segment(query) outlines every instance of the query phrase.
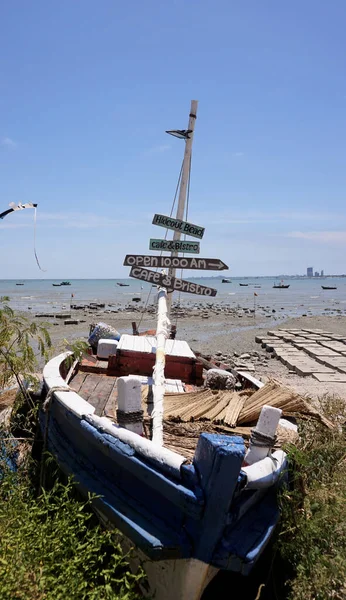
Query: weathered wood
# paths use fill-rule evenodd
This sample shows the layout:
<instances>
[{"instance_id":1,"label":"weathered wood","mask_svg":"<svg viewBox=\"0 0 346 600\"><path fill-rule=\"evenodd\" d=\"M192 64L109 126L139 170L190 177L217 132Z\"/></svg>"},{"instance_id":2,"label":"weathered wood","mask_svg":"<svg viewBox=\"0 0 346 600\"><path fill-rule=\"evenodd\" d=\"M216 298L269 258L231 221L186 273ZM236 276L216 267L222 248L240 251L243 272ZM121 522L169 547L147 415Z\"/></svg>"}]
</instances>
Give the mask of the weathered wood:
<instances>
[{"instance_id":1,"label":"weathered wood","mask_svg":"<svg viewBox=\"0 0 346 600\"><path fill-rule=\"evenodd\" d=\"M89 401L91 398L96 388L100 381L100 375L92 374L88 374L83 383L80 389L79 395L80 394L84 400Z\"/></svg>"},{"instance_id":2,"label":"weathered wood","mask_svg":"<svg viewBox=\"0 0 346 600\"><path fill-rule=\"evenodd\" d=\"M70 383L70 386L75 392L79 393L80 390L84 381L87 376L87 372L81 371L77 371L79 372L75 375Z\"/></svg>"},{"instance_id":3,"label":"weathered wood","mask_svg":"<svg viewBox=\"0 0 346 600\"><path fill-rule=\"evenodd\" d=\"M109 402L110 397L117 380L117 377L107 377L99 376L99 381L96 387L93 392L89 396L89 401L95 408L95 415L102 416L106 407Z\"/></svg>"},{"instance_id":4,"label":"weathered wood","mask_svg":"<svg viewBox=\"0 0 346 600\"><path fill-rule=\"evenodd\" d=\"M108 364L108 374L119 376L134 374L146 375L151 376L153 372L153 368L155 363L155 353L144 353L132 351L120 351L115 358L111 357ZM196 359L166 355L165 377L171 379L179 379L185 383L200 385L203 383L203 365L197 362Z\"/></svg>"},{"instance_id":5,"label":"weathered wood","mask_svg":"<svg viewBox=\"0 0 346 600\"><path fill-rule=\"evenodd\" d=\"M224 262L219 259L214 258L188 257L156 256L150 255L126 255L123 265L128 266L159 268L176 268L194 270L224 270L229 268Z\"/></svg>"},{"instance_id":6,"label":"weathered wood","mask_svg":"<svg viewBox=\"0 0 346 600\"><path fill-rule=\"evenodd\" d=\"M82 371L92 373L107 374L108 364L107 360L99 361L96 357L92 356L84 356L79 364L79 371ZM113 358L111 356L109 359Z\"/></svg>"},{"instance_id":7,"label":"weathered wood","mask_svg":"<svg viewBox=\"0 0 346 600\"><path fill-rule=\"evenodd\" d=\"M199 226L195 225L177 218L175 218L159 214L155 214L152 223L170 230L177 231L181 234L183 234L202 239L206 228Z\"/></svg>"},{"instance_id":8,"label":"weathered wood","mask_svg":"<svg viewBox=\"0 0 346 600\"><path fill-rule=\"evenodd\" d=\"M168 290L174 290L183 292L211 297L216 296L217 290L213 288L206 287L199 284L180 279L175 278L164 274L139 267L132 267L129 276L144 281L150 282Z\"/></svg>"},{"instance_id":9,"label":"weathered wood","mask_svg":"<svg viewBox=\"0 0 346 600\"><path fill-rule=\"evenodd\" d=\"M149 246L149 250L178 252L195 254L199 254L200 250L200 243L198 242L174 240L154 239L150 239Z\"/></svg>"}]
</instances>

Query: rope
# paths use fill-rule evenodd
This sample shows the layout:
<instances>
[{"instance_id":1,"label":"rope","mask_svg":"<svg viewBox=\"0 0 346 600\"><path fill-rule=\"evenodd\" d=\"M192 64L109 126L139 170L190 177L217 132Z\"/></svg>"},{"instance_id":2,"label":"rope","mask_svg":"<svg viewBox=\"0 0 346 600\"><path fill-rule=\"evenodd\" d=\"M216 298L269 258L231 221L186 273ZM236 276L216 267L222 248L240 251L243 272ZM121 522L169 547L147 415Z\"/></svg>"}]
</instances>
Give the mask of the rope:
<instances>
[{"instance_id":1,"label":"rope","mask_svg":"<svg viewBox=\"0 0 346 600\"><path fill-rule=\"evenodd\" d=\"M42 406L42 411L47 412L50 403L53 395L56 392L66 392L73 391L70 387L66 385L67 386L53 386L48 392L45 400Z\"/></svg>"},{"instance_id":2,"label":"rope","mask_svg":"<svg viewBox=\"0 0 346 600\"><path fill-rule=\"evenodd\" d=\"M272 447L274 446L277 439L277 435L271 436L264 434L256 429L252 429L251 431L250 440L250 444L256 447Z\"/></svg>"},{"instance_id":3,"label":"rope","mask_svg":"<svg viewBox=\"0 0 346 600\"><path fill-rule=\"evenodd\" d=\"M118 425L122 426L128 424L135 423L143 420L143 410L136 411L132 412L126 412L118 409L116 412Z\"/></svg>"},{"instance_id":4,"label":"rope","mask_svg":"<svg viewBox=\"0 0 346 600\"><path fill-rule=\"evenodd\" d=\"M37 214L37 209L35 205L34 210L34 253L37 264L39 268L42 272L45 272L48 271L42 268L41 267L38 258L36 250L36 232Z\"/></svg>"},{"instance_id":5,"label":"rope","mask_svg":"<svg viewBox=\"0 0 346 600\"><path fill-rule=\"evenodd\" d=\"M177 183L173 201L170 213L170 217L172 216L174 209L179 189L183 168L183 162L185 161L182 161L181 167ZM137 329L139 330L145 314L149 301L151 293L154 287L153 285L152 285L148 293L147 299L143 307ZM166 227L166 230L164 238L165 240L167 239L168 231L169 231ZM163 253L161 249L160 256L161 257ZM156 268L156 273L158 270L158 268Z\"/></svg>"}]
</instances>

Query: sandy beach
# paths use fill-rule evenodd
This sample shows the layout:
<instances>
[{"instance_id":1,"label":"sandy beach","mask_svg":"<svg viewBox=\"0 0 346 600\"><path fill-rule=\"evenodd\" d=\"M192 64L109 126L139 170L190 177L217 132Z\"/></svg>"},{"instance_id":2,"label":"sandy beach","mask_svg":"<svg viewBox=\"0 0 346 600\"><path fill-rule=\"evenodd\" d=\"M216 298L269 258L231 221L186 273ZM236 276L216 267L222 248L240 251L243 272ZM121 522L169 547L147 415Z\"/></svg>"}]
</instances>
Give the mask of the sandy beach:
<instances>
[{"instance_id":1,"label":"sandy beach","mask_svg":"<svg viewBox=\"0 0 346 600\"><path fill-rule=\"evenodd\" d=\"M202 311L176 310L179 316L172 316L172 324L177 325L177 339L186 339L193 350L220 360L225 363L236 367L243 364L242 355L247 354L246 363L251 366L253 375L264 381L269 378L274 378L302 394L316 399L328 393L346 398L346 383L321 383L310 377L301 377L296 374L290 373L289 369L267 352L255 341L255 337L268 331L283 328L316 328L346 336L346 315L313 316L286 318L277 316L273 313L255 315L239 308L231 313L218 309L216 310ZM87 340L91 323L104 322L114 327L121 333L132 333L132 322L135 321L140 332L155 329L155 311L142 313L134 309L128 311L124 310L114 313L101 309L83 311L78 310L67 311L62 314L71 315L71 320L77 320L79 324L64 324L65 319L53 317L49 318L32 317L36 322L47 323L52 340L55 354L64 349L64 340L73 341L79 339Z\"/></svg>"}]
</instances>

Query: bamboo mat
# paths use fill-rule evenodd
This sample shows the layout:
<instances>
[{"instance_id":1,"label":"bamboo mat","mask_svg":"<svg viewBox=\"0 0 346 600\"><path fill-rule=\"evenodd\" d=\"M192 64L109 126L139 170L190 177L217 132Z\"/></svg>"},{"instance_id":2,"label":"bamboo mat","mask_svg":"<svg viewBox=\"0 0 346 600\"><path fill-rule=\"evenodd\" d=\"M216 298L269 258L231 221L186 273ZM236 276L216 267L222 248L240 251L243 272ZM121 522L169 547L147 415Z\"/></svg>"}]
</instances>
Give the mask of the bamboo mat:
<instances>
[{"instance_id":1,"label":"bamboo mat","mask_svg":"<svg viewBox=\"0 0 346 600\"><path fill-rule=\"evenodd\" d=\"M164 446L180 453L192 461L199 437L202 432L219 433L242 436L246 446L250 438L251 430L257 421L263 406L268 405L279 408L283 411L283 417L294 418L310 418L317 419L330 429L334 425L308 403L304 398L272 379L260 390L244 390L239 392L226 390L218 390L204 389L183 394L179 393L166 393L164 397ZM152 409L152 393L151 386L142 386L142 405L144 412L144 421L145 435L150 438L150 417ZM297 439L297 432L278 425L277 438L275 449L281 447L284 443L293 442Z\"/></svg>"}]
</instances>

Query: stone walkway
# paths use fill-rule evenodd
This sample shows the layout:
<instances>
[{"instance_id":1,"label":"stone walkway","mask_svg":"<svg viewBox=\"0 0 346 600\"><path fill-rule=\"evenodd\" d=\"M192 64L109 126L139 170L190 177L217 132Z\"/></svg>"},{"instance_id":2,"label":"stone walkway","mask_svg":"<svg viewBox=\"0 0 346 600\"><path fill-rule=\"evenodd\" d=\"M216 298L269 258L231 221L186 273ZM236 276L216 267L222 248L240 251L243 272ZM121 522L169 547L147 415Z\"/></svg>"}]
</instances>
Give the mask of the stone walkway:
<instances>
[{"instance_id":1,"label":"stone walkway","mask_svg":"<svg viewBox=\"0 0 346 600\"><path fill-rule=\"evenodd\" d=\"M319 329L277 329L279 330L268 331L266 335L255 336L256 342L261 344L271 355L279 359L290 370L303 377L310 376L323 383L346 383L346 337Z\"/></svg>"}]
</instances>

